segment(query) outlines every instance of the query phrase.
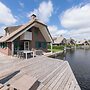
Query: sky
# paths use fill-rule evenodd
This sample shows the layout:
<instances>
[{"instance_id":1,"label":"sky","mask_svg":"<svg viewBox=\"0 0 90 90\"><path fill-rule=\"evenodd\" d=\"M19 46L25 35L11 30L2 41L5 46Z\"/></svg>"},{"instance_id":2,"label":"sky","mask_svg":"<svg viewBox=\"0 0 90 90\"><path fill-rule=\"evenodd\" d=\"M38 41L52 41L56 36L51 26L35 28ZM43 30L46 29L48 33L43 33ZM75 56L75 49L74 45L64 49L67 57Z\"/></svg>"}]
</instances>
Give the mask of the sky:
<instances>
[{"instance_id":1,"label":"sky","mask_svg":"<svg viewBox=\"0 0 90 90\"><path fill-rule=\"evenodd\" d=\"M72 38L77 40L90 39L90 0L0 0L0 35L4 35L4 28L8 26L11 26L24 24L30 21L30 17L32 14L36 14L37 18L38 19L47 25L50 32L53 38L54 37L62 35L67 38Z\"/></svg>"}]
</instances>

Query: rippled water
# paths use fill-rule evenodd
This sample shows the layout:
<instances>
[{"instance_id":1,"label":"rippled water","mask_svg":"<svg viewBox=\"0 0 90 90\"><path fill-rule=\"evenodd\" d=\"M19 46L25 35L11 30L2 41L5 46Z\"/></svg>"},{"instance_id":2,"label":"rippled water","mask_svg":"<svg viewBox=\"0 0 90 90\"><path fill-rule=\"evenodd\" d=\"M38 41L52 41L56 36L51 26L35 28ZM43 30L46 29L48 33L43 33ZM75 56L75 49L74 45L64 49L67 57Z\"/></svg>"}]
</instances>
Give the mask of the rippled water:
<instances>
[{"instance_id":1,"label":"rippled water","mask_svg":"<svg viewBox=\"0 0 90 90\"><path fill-rule=\"evenodd\" d=\"M90 90L90 50L78 49L74 50L68 50L66 54L61 55L58 57L56 58L61 59L63 59L68 61L72 69L79 84L82 90Z\"/></svg>"}]
</instances>

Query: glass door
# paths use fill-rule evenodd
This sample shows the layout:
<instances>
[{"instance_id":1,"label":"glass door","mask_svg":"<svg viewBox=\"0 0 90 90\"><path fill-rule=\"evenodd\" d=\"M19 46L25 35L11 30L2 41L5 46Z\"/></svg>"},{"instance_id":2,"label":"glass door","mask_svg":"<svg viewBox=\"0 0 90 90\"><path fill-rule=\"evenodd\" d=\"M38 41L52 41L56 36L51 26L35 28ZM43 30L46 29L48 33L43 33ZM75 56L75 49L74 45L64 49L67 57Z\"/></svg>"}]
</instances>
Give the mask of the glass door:
<instances>
[{"instance_id":1,"label":"glass door","mask_svg":"<svg viewBox=\"0 0 90 90\"><path fill-rule=\"evenodd\" d=\"M29 50L29 41L25 41L24 44L24 50Z\"/></svg>"}]
</instances>

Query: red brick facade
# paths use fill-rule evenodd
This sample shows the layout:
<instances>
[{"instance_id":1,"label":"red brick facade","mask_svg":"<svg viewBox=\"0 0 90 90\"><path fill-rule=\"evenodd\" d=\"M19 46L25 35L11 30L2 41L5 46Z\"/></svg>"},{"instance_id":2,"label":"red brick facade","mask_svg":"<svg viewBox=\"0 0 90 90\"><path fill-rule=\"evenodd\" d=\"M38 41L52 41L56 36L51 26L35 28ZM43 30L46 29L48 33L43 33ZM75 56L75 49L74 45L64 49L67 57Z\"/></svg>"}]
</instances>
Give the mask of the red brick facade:
<instances>
[{"instance_id":1,"label":"red brick facade","mask_svg":"<svg viewBox=\"0 0 90 90\"><path fill-rule=\"evenodd\" d=\"M6 55L11 55L11 50L12 52L11 47L11 43L7 43L7 47L5 48L0 48L0 52L5 54Z\"/></svg>"}]
</instances>

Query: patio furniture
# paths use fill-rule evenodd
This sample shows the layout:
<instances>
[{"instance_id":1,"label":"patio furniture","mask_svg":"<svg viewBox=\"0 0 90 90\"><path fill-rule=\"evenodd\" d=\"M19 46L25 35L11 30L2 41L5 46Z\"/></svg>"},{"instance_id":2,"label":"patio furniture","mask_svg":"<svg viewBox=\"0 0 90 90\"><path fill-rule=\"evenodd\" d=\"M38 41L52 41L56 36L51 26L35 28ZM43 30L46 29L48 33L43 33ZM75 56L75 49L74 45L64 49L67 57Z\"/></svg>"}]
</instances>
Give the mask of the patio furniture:
<instances>
[{"instance_id":1,"label":"patio furniture","mask_svg":"<svg viewBox=\"0 0 90 90\"><path fill-rule=\"evenodd\" d=\"M32 54L34 59L34 51L24 50L23 52L25 55L27 60L28 56L27 58L28 54Z\"/></svg>"},{"instance_id":2,"label":"patio furniture","mask_svg":"<svg viewBox=\"0 0 90 90\"><path fill-rule=\"evenodd\" d=\"M17 52L17 56L18 58L22 58L23 57L24 59L24 55L23 50L18 50Z\"/></svg>"},{"instance_id":3,"label":"patio furniture","mask_svg":"<svg viewBox=\"0 0 90 90\"><path fill-rule=\"evenodd\" d=\"M28 59L28 54L32 54L34 59L34 51L26 50L21 50L17 52L17 56L21 58L22 56L23 58L25 54L25 58Z\"/></svg>"},{"instance_id":4,"label":"patio furniture","mask_svg":"<svg viewBox=\"0 0 90 90\"><path fill-rule=\"evenodd\" d=\"M34 53L35 51L35 55L43 55L43 51L41 50L35 50Z\"/></svg>"}]
</instances>

